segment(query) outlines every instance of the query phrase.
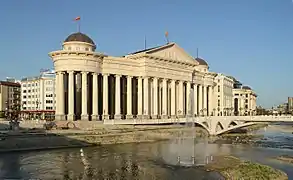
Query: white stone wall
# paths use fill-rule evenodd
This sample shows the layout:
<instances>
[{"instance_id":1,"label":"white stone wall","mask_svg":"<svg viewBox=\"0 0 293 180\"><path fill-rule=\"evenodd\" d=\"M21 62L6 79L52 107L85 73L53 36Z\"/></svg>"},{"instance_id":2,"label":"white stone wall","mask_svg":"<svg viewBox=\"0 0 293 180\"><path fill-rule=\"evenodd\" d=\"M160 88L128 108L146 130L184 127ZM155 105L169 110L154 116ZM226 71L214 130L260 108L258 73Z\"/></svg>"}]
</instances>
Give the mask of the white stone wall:
<instances>
[{"instance_id":1,"label":"white stone wall","mask_svg":"<svg viewBox=\"0 0 293 180\"><path fill-rule=\"evenodd\" d=\"M56 105L55 96L55 77L35 77L33 78L24 78L21 82L21 97L22 105L21 109L30 111L31 110L55 110L55 103Z\"/></svg>"},{"instance_id":2,"label":"white stone wall","mask_svg":"<svg viewBox=\"0 0 293 180\"><path fill-rule=\"evenodd\" d=\"M225 74L218 73L215 79L216 86L215 95L214 97L216 102L215 105L216 110L217 108L217 115L222 116L227 115L231 115L232 110L233 106L233 80L230 78L224 75Z\"/></svg>"}]
</instances>

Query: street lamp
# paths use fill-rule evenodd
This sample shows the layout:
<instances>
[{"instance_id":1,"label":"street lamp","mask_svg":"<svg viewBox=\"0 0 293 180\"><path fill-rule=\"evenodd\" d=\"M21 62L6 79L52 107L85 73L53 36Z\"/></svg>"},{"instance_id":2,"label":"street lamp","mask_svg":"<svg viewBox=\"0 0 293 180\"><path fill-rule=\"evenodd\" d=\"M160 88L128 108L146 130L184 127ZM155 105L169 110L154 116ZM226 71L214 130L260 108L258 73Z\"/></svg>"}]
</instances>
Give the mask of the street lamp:
<instances>
[{"instance_id":1,"label":"street lamp","mask_svg":"<svg viewBox=\"0 0 293 180\"><path fill-rule=\"evenodd\" d=\"M7 120L9 116L9 114L8 101L5 101L5 116Z\"/></svg>"}]
</instances>

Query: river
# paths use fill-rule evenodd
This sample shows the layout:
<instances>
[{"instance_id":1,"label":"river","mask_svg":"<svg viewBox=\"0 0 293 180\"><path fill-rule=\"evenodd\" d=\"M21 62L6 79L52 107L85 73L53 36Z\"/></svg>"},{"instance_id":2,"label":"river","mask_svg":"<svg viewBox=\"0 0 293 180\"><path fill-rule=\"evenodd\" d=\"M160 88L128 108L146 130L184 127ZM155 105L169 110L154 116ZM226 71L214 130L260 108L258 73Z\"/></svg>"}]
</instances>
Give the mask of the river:
<instances>
[{"instance_id":1,"label":"river","mask_svg":"<svg viewBox=\"0 0 293 180\"><path fill-rule=\"evenodd\" d=\"M293 176L292 165L271 159L280 155L293 155L293 142L292 125L270 125L269 127L259 130L255 133L264 135L264 138L257 142L258 147L252 147L248 145L216 144L208 143L207 139L202 139L191 137L180 138L168 141L164 141L153 143L114 145L79 149L69 149L34 152L20 152L0 154L0 179L84 179L123 179L127 180L132 179L148 180L153 179L166 179L170 180L185 179L196 179L201 180L223 179L217 172L207 172L195 166L204 164L213 160L213 155L218 154L224 154L236 156L246 160L250 160L271 166L287 173L289 177L289 180L293 180Z\"/></svg>"}]
</instances>

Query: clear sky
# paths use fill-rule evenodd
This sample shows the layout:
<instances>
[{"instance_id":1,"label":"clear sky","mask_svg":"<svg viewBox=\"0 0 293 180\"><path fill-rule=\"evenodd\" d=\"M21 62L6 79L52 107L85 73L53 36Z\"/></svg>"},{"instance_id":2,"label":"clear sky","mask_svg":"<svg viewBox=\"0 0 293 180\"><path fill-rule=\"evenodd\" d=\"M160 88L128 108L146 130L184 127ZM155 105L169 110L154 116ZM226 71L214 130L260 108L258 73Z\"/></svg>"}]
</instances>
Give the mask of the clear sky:
<instances>
[{"instance_id":1,"label":"clear sky","mask_svg":"<svg viewBox=\"0 0 293 180\"><path fill-rule=\"evenodd\" d=\"M0 70L0 79L10 76L18 78L25 76L38 75L40 68L52 68L52 62L48 56L48 52L59 49L63 40L70 34L78 30L73 20L76 16L81 16L81 31L89 35L97 43L97 50L112 55L121 55L144 48L144 37L147 36L147 46L155 46L165 43L164 32L168 30L170 40L177 43L192 55L196 57L196 48L199 48L199 56L207 60L210 66L211 71L221 72L235 77L243 83L252 87L259 94L258 104L267 107L281 103L289 96L293 96L293 83L292 79L293 61L293 4L291 0L183 0L179 1L171 0L107 0L103 1L93 0L52 0L48 1L32 0L2 0L0 6L0 57L1 61Z\"/></svg>"}]
</instances>

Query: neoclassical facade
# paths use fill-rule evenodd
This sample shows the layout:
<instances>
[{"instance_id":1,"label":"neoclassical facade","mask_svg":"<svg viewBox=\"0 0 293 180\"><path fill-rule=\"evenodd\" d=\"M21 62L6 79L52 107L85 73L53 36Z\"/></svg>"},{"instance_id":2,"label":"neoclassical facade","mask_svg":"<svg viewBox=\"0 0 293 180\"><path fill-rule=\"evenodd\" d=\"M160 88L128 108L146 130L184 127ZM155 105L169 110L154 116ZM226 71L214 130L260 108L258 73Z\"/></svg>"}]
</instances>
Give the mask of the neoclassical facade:
<instances>
[{"instance_id":1,"label":"neoclassical facade","mask_svg":"<svg viewBox=\"0 0 293 180\"><path fill-rule=\"evenodd\" d=\"M138 118L136 119L179 118L188 115L196 116L201 115L212 115L214 107L214 89L215 85L214 80L216 73L208 72L209 66L203 59L195 58L191 56L175 43L171 43L131 53L122 57L114 57L96 51L96 46L93 40L83 33L80 32L69 35L63 43L62 49L48 53L53 60L56 74L56 105L55 120L94 120L125 119Z\"/></svg>"},{"instance_id":2,"label":"neoclassical facade","mask_svg":"<svg viewBox=\"0 0 293 180\"><path fill-rule=\"evenodd\" d=\"M233 87L234 81L232 78L221 73L217 73L217 77L216 75L215 80L216 85L214 93L215 97L214 97L216 101L215 105L216 115L219 116L229 116L233 114Z\"/></svg>"},{"instance_id":3,"label":"neoclassical facade","mask_svg":"<svg viewBox=\"0 0 293 180\"><path fill-rule=\"evenodd\" d=\"M236 115L256 115L256 109L257 105L256 104L257 94L248 86L242 86L239 88L234 88L233 90L234 110Z\"/></svg>"}]
</instances>

